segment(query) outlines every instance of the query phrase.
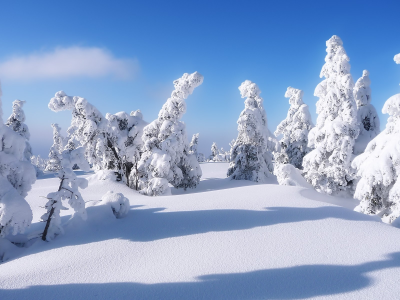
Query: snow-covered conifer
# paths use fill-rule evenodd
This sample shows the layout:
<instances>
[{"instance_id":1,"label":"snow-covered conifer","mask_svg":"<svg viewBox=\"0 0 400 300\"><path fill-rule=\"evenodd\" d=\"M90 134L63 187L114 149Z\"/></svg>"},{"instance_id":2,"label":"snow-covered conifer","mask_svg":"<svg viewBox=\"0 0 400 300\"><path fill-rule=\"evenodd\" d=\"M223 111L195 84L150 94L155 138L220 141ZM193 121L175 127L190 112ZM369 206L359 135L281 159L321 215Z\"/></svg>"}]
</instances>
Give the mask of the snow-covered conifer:
<instances>
[{"instance_id":1,"label":"snow-covered conifer","mask_svg":"<svg viewBox=\"0 0 400 300\"><path fill-rule=\"evenodd\" d=\"M241 113L238 120L238 136L231 150L231 160L227 175L234 179L241 180L243 179L258 182L262 182L273 173L272 155L271 151L275 146L270 138L270 133L267 124L267 119L263 104L263 99L259 96L261 92L256 84L246 79L239 88L242 98L246 98L245 103L245 108Z\"/></svg>"},{"instance_id":2,"label":"snow-covered conifer","mask_svg":"<svg viewBox=\"0 0 400 300\"><path fill-rule=\"evenodd\" d=\"M65 139L62 137L61 133L61 129L57 123L51 125L53 128L53 144L50 149L48 157L48 163L47 161L46 171L57 171L61 169L61 160L60 158L65 146L64 143Z\"/></svg>"},{"instance_id":3,"label":"snow-covered conifer","mask_svg":"<svg viewBox=\"0 0 400 300\"><path fill-rule=\"evenodd\" d=\"M364 69L362 77L358 79L354 87L354 95L357 106L358 120L360 131L359 135L355 142L354 149L354 154L358 154L362 153L365 149L368 143L379 134L380 130L380 123L379 118L377 112L375 108L371 103L371 91L370 86L371 82L369 78L369 72Z\"/></svg>"},{"instance_id":4,"label":"snow-covered conifer","mask_svg":"<svg viewBox=\"0 0 400 300\"><path fill-rule=\"evenodd\" d=\"M85 158L85 151L83 147L78 147L77 149L71 150L63 150L61 157L61 168L58 174L60 180L59 191L50 193L47 196L48 201L44 207L48 210L41 218L46 223L44 231L42 235L42 240L46 241L50 241L63 232L61 224L60 210L65 209L62 202L64 200L68 200L68 204L74 209L74 215L78 215L85 221L87 217L85 207L85 203L80 193L78 188L85 189L89 182L84 178L78 178L72 169L75 164L79 165L82 170L89 172L90 168Z\"/></svg>"},{"instance_id":5,"label":"snow-covered conifer","mask_svg":"<svg viewBox=\"0 0 400 300\"><path fill-rule=\"evenodd\" d=\"M47 166L48 162L49 161L44 159L39 155L35 156L34 154L31 158L31 164L35 167L37 176L43 173L45 170Z\"/></svg>"},{"instance_id":6,"label":"snow-covered conifer","mask_svg":"<svg viewBox=\"0 0 400 300\"><path fill-rule=\"evenodd\" d=\"M26 138L3 124L2 113L2 103L1 99L2 93L0 84L0 237L3 237L10 233L15 234L22 232L31 224L32 218L32 212L30 207L24 198L36 179L36 171L30 162L26 160L24 155L26 146Z\"/></svg>"},{"instance_id":7,"label":"snow-covered conifer","mask_svg":"<svg viewBox=\"0 0 400 300\"><path fill-rule=\"evenodd\" d=\"M177 188L192 188L196 187L200 180L202 173L196 157L189 153L189 146L187 141L185 125L180 119L186 111L186 105L185 100L203 81L203 76L196 72L191 74L186 73L180 78L174 81L175 90L172 92L171 96L163 106L159 113L158 118L144 128L144 133L142 138L144 143L144 152L139 163L139 171L141 174L140 184L142 193L148 195L160 195L168 193L169 189L168 182Z\"/></svg>"},{"instance_id":8,"label":"snow-covered conifer","mask_svg":"<svg viewBox=\"0 0 400 300\"><path fill-rule=\"evenodd\" d=\"M32 149L29 142L30 137L30 133L27 125L24 123L26 118L25 119L25 114L22 107L26 101L19 100L15 100L14 102L13 100L13 110L11 115L8 119L6 123L7 126L20 135L25 138L26 144L24 152L25 157L29 162L32 155Z\"/></svg>"},{"instance_id":9,"label":"snow-covered conifer","mask_svg":"<svg viewBox=\"0 0 400 300\"><path fill-rule=\"evenodd\" d=\"M354 210L367 214L380 216L384 222L390 223L400 216L400 180L398 180L400 172L400 94L396 94L388 99L383 107L382 112L389 115L386 127L382 132L369 142L364 152L354 159L352 166L357 169L357 177L359 178L354 197L361 202ZM400 54L398 59L400 64Z\"/></svg>"},{"instance_id":10,"label":"snow-covered conifer","mask_svg":"<svg viewBox=\"0 0 400 300\"><path fill-rule=\"evenodd\" d=\"M192 139L189 145L189 153L195 155L196 159L198 156L198 147L199 137L199 133L192 135Z\"/></svg>"},{"instance_id":11,"label":"snow-covered conifer","mask_svg":"<svg viewBox=\"0 0 400 300\"><path fill-rule=\"evenodd\" d=\"M303 157L309 152L308 143L308 136L309 132L313 126L308 106L302 101L303 91L288 86L285 96L289 101L290 107L286 119L279 124L274 134L276 136L283 135L277 147L281 150L274 153L275 162L283 164L289 163L298 169L302 169Z\"/></svg>"},{"instance_id":12,"label":"snow-covered conifer","mask_svg":"<svg viewBox=\"0 0 400 300\"><path fill-rule=\"evenodd\" d=\"M354 174L354 170L351 166L351 161L353 157L353 148L355 139L358 137L359 131L357 120L357 109L353 94L354 83L350 71L349 59L343 47L342 41L338 36L334 35L326 42L327 52L324 65L321 70L320 77L326 77L315 89L314 95L318 97L317 108L318 117L316 126L310 131L309 138L309 147L314 148L310 153L305 156L303 161L304 175L308 182L312 184L318 191L330 194L337 194L343 192L352 192L352 181Z\"/></svg>"},{"instance_id":13,"label":"snow-covered conifer","mask_svg":"<svg viewBox=\"0 0 400 300\"><path fill-rule=\"evenodd\" d=\"M210 160L213 161L217 161L217 159L219 152L217 144L214 141L211 147L211 151Z\"/></svg>"}]
</instances>

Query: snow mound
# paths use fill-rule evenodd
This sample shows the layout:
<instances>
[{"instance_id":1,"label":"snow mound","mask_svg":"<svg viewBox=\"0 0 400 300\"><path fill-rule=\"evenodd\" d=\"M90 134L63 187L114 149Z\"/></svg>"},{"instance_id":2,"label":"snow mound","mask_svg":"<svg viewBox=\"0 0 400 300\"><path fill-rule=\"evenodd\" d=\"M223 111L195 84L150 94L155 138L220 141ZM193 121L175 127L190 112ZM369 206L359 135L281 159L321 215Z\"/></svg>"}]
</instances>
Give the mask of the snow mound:
<instances>
[{"instance_id":1,"label":"snow mound","mask_svg":"<svg viewBox=\"0 0 400 300\"><path fill-rule=\"evenodd\" d=\"M105 204L110 206L115 217L119 219L125 217L128 213L130 209L130 207L129 200L121 193L115 193L112 191L108 191L102 198L102 200Z\"/></svg>"},{"instance_id":2,"label":"snow mound","mask_svg":"<svg viewBox=\"0 0 400 300\"><path fill-rule=\"evenodd\" d=\"M294 167L293 165L289 164L279 164L275 165L274 173L277 177L277 179L280 185L297 186L308 188L313 188L312 185L307 182L302 175L300 170Z\"/></svg>"}]
</instances>

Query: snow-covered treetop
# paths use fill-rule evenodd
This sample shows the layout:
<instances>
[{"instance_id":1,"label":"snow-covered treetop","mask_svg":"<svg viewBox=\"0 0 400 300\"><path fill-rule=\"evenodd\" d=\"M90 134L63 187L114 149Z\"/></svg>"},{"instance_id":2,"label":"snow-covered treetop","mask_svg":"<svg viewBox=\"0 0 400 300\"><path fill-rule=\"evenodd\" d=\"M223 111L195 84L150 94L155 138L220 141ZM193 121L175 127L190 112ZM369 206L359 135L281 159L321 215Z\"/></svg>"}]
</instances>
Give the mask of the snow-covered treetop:
<instances>
[{"instance_id":1,"label":"snow-covered treetop","mask_svg":"<svg viewBox=\"0 0 400 300\"><path fill-rule=\"evenodd\" d=\"M184 100L191 94L193 93L194 89L202 84L203 80L203 76L197 72L190 74L186 73L180 78L174 81L174 85L175 89L171 94L171 96L163 106L158 116L160 121L165 120L179 120L186 111L186 104Z\"/></svg>"},{"instance_id":2,"label":"snow-covered treetop","mask_svg":"<svg viewBox=\"0 0 400 300\"><path fill-rule=\"evenodd\" d=\"M354 95L357 105L357 107L359 107L367 105L371 103L371 91L370 86L371 82L369 76L369 71L365 70L364 69L362 77L359 78L356 83L354 87Z\"/></svg>"},{"instance_id":3,"label":"snow-covered treetop","mask_svg":"<svg viewBox=\"0 0 400 300\"><path fill-rule=\"evenodd\" d=\"M394 61L398 64L400 64L400 53L394 56Z\"/></svg>"},{"instance_id":4,"label":"snow-covered treetop","mask_svg":"<svg viewBox=\"0 0 400 300\"><path fill-rule=\"evenodd\" d=\"M8 119L6 125L22 136L26 139L29 140L30 136L29 130L26 124L22 123L25 121L25 114L22 108L25 102L27 101L20 100L16 100L14 101L13 102L13 110L11 115Z\"/></svg>"},{"instance_id":5,"label":"snow-covered treetop","mask_svg":"<svg viewBox=\"0 0 400 300\"><path fill-rule=\"evenodd\" d=\"M256 83L254 83L249 80L245 80L238 88L240 92L242 98L254 98L259 96L261 92L259 88Z\"/></svg>"},{"instance_id":6,"label":"snow-covered treetop","mask_svg":"<svg viewBox=\"0 0 400 300\"><path fill-rule=\"evenodd\" d=\"M396 94L388 99L385 103L382 109L382 113L387 114L391 117L390 119L394 118L397 119L400 117L400 94Z\"/></svg>"},{"instance_id":7,"label":"snow-covered treetop","mask_svg":"<svg viewBox=\"0 0 400 300\"><path fill-rule=\"evenodd\" d=\"M69 110L73 109L75 105L74 98L74 97L69 96L68 97L64 91L60 91L55 94L55 97L51 98L49 103L48 106L52 111L57 112L64 110Z\"/></svg>"},{"instance_id":8,"label":"snow-covered treetop","mask_svg":"<svg viewBox=\"0 0 400 300\"><path fill-rule=\"evenodd\" d=\"M291 105L298 106L304 104L303 100L302 99L304 92L301 90L290 87L288 87L286 92L285 93L285 97L288 98L289 98L289 104Z\"/></svg>"}]
</instances>

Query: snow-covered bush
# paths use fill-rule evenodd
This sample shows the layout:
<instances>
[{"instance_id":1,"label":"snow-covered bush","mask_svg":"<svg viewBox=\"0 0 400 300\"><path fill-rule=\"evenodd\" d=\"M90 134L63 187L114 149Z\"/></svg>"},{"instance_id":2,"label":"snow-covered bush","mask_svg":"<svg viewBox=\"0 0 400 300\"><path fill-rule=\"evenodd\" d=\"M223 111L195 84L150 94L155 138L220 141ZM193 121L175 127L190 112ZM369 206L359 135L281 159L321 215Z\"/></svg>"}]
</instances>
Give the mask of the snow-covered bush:
<instances>
[{"instance_id":1,"label":"snow-covered bush","mask_svg":"<svg viewBox=\"0 0 400 300\"><path fill-rule=\"evenodd\" d=\"M313 126L308 106L302 101L303 91L288 86L285 96L289 101L290 107L286 119L279 124L274 134L276 136L283 135L278 145L278 151L274 153L274 158L276 163L283 164L289 163L301 170L302 168L303 157L309 152L308 143L308 136L309 132Z\"/></svg>"},{"instance_id":2,"label":"snow-covered bush","mask_svg":"<svg viewBox=\"0 0 400 300\"><path fill-rule=\"evenodd\" d=\"M267 126L267 119L263 104L263 99L259 96L261 92L256 84L246 79L239 88L242 98L246 98L245 103L245 108L241 113L238 120L238 136L231 150L231 160L227 175L234 179L240 180L244 179L258 182L262 182L273 173L272 154L271 150L276 146L270 138L270 133Z\"/></svg>"},{"instance_id":3,"label":"snow-covered bush","mask_svg":"<svg viewBox=\"0 0 400 300\"><path fill-rule=\"evenodd\" d=\"M161 195L170 192L168 182L177 188L192 188L196 187L200 180L202 173L196 157L189 153L189 146L187 141L185 124L180 119L186 111L186 105L185 100L203 81L203 76L196 72L191 74L186 73L180 78L174 81L175 90L172 92L171 96L163 106L159 113L158 118L145 127L143 137L144 147L139 166L141 193L148 195Z\"/></svg>"},{"instance_id":4,"label":"snow-covered bush","mask_svg":"<svg viewBox=\"0 0 400 300\"><path fill-rule=\"evenodd\" d=\"M30 159L32 155L32 149L29 142L30 137L30 133L27 125L24 123L26 118L25 119L25 114L22 108L24 104L26 101L19 100L15 100L14 102L13 100L13 110L11 115L8 119L6 123L6 125L21 136L25 138L25 142L26 144L24 152L24 156L28 162Z\"/></svg>"},{"instance_id":5,"label":"snow-covered bush","mask_svg":"<svg viewBox=\"0 0 400 300\"><path fill-rule=\"evenodd\" d=\"M105 204L110 206L112 211L116 218L121 218L125 217L128 213L130 209L130 204L128 199L121 193L115 193L112 191L108 191L104 196L103 194L102 200Z\"/></svg>"},{"instance_id":6,"label":"snow-covered bush","mask_svg":"<svg viewBox=\"0 0 400 300\"><path fill-rule=\"evenodd\" d=\"M71 125L68 130L68 141L65 149L72 150L79 146L85 147L85 156L88 162L97 170L111 170L115 171L118 179L123 181L132 188L137 186L137 164L142 146L142 142L141 137L143 128L146 124L143 120L143 116L139 110L132 112L129 116L126 112L122 112L115 114L107 114L105 118L97 109L84 98L67 96L63 91L59 91L50 101L49 108L56 112L64 110L72 110L72 116Z\"/></svg>"},{"instance_id":7,"label":"snow-covered bush","mask_svg":"<svg viewBox=\"0 0 400 300\"><path fill-rule=\"evenodd\" d=\"M308 182L312 184L317 191L329 194L348 193L352 193L352 181L354 174L354 170L351 166L351 161L353 157L353 148L355 139L358 137L359 130L357 122L357 109L353 94L353 90L354 84L350 72L350 68L349 59L343 47L342 41L338 36L334 35L326 42L327 50L327 55L319 77L326 77L315 89L314 95L318 97L317 108L318 117L316 126L310 131L308 146L315 149L304 157L303 161L304 175Z\"/></svg>"},{"instance_id":8,"label":"snow-covered bush","mask_svg":"<svg viewBox=\"0 0 400 300\"><path fill-rule=\"evenodd\" d=\"M354 149L354 154L358 154L362 153L365 149L368 143L380 133L380 123L379 118L377 112L375 108L371 103L371 91L370 86L371 82L369 76L369 72L364 69L362 77L358 79L354 87L354 95L357 106L358 120L360 131L359 135L355 142Z\"/></svg>"},{"instance_id":9,"label":"snow-covered bush","mask_svg":"<svg viewBox=\"0 0 400 300\"><path fill-rule=\"evenodd\" d=\"M300 170L296 168L292 165L288 163L284 164L276 164L274 168L274 173L277 177L277 178L279 185L299 186L308 188L312 188L312 186L306 181L302 175Z\"/></svg>"},{"instance_id":10,"label":"snow-covered bush","mask_svg":"<svg viewBox=\"0 0 400 300\"><path fill-rule=\"evenodd\" d=\"M24 198L36 179L36 171L30 162L26 160L25 154L26 142L26 138L3 124L2 113L2 103L1 99L2 93L0 85L0 237L4 237L8 234L13 234L22 233L26 227L30 226L32 219L32 212L30 207Z\"/></svg>"},{"instance_id":11,"label":"snow-covered bush","mask_svg":"<svg viewBox=\"0 0 400 300\"><path fill-rule=\"evenodd\" d=\"M53 171L51 172L57 171L61 169L61 160L60 158L65 146L65 139L62 137L61 132L61 128L56 123L51 125L53 129L53 144L51 147L49 152L47 165L45 170L48 171Z\"/></svg>"},{"instance_id":12,"label":"snow-covered bush","mask_svg":"<svg viewBox=\"0 0 400 300\"><path fill-rule=\"evenodd\" d=\"M396 94L388 99L383 107L382 112L389 115L386 128L371 141L368 143L367 147L363 153L355 158L352 164L354 168L357 168L357 177L359 178L354 197L361 202L354 210L367 214L381 216L384 222L391 223L400 216L400 180L398 180L400 172L400 94ZM399 59L400 64L400 55L397 55Z\"/></svg>"},{"instance_id":13,"label":"snow-covered bush","mask_svg":"<svg viewBox=\"0 0 400 300\"><path fill-rule=\"evenodd\" d=\"M46 223L44 231L42 235L42 240L46 241L50 241L63 232L61 224L60 210L66 209L63 205L62 201L68 200L68 204L74 209L74 216L78 215L85 221L87 217L85 206L85 203L80 193L78 188L85 189L89 182L84 178L78 178L72 169L75 164L79 165L82 170L89 171L90 167L85 158L84 149L83 147L79 147L73 150L63 150L61 157L61 168L58 174L60 181L60 183L58 191L50 193L47 196L48 201L45 206L47 212L40 218Z\"/></svg>"}]
</instances>

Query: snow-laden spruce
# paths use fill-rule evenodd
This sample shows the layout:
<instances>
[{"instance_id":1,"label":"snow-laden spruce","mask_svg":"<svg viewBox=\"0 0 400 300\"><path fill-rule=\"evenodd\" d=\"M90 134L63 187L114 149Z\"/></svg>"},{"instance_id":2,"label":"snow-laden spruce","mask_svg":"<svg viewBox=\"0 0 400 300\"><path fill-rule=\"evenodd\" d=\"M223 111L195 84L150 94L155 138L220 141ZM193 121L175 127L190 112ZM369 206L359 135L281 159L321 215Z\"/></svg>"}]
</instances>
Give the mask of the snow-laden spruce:
<instances>
[{"instance_id":1,"label":"snow-laden spruce","mask_svg":"<svg viewBox=\"0 0 400 300\"><path fill-rule=\"evenodd\" d=\"M24 123L26 119L25 114L23 110L23 105L27 102L25 101L20 100L16 100L14 101L13 102L13 108L12 113L8 119L6 123L6 127L7 126L20 135L25 138L26 144L24 152L24 156L26 160L30 161L30 159L32 155L32 150L31 146L29 142L30 137L30 133L27 125Z\"/></svg>"},{"instance_id":2,"label":"snow-laden spruce","mask_svg":"<svg viewBox=\"0 0 400 300\"><path fill-rule=\"evenodd\" d=\"M400 172L400 94L396 94L388 99L383 106L382 112L389 115L386 128L371 141L368 143L367 147L363 153L355 158L352 164L354 168L357 168L357 177L359 178L354 197L361 202L354 210L367 214L380 216L384 222L391 223L400 216L400 180L398 180ZM398 59L400 64L400 54Z\"/></svg>"},{"instance_id":3,"label":"snow-laden spruce","mask_svg":"<svg viewBox=\"0 0 400 300\"><path fill-rule=\"evenodd\" d=\"M89 171L90 167L85 158L85 151L83 147L79 147L73 150L64 150L61 155L61 168L58 174L60 181L58 191L50 193L47 196L48 201L45 206L47 212L40 218L46 223L44 231L42 235L42 240L46 241L50 241L63 232L61 224L60 210L68 209L63 206L62 201L68 200L68 205L74 209L74 216L77 215L86 221L87 216L85 206L85 202L80 193L78 188L85 189L88 185L88 181L84 178L78 178L72 169L75 164L79 165L82 170Z\"/></svg>"},{"instance_id":4,"label":"snow-laden spruce","mask_svg":"<svg viewBox=\"0 0 400 300\"><path fill-rule=\"evenodd\" d=\"M190 74L186 73L180 78L174 81L174 85L175 89L158 114L158 118L145 127L143 137L144 147L139 166L141 193L152 196L167 194L170 190L168 183L172 184L176 188L192 188L196 187L200 180L202 173L196 157L189 153L189 146L187 140L185 124L180 119L186 111L186 105L185 100L203 81L203 76L197 72Z\"/></svg>"},{"instance_id":5,"label":"snow-laden spruce","mask_svg":"<svg viewBox=\"0 0 400 300\"><path fill-rule=\"evenodd\" d=\"M24 198L36 179L36 171L30 162L26 160L25 154L26 142L26 138L3 124L2 113L2 101L1 99L2 93L0 85L0 238L10 234L22 233L31 223L32 219L32 212L30 207Z\"/></svg>"},{"instance_id":6,"label":"snow-laden spruce","mask_svg":"<svg viewBox=\"0 0 400 300\"><path fill-rule=\"evenodd\" d=\"M355 139L358 137L359 131L357 120L357 109L353 94L353 89L354 85L350 70L349 58L344 50L342 41L338 36L334 35L326 42L327 50L327 54L325 58L325 63L321 70L320 77L326 77L323 81L317 85L314 93L319 99L316 105L318 116L316 126L310 131L309 138L309 147L314 148L311 152L304 157L303 161L304 175L308 182L312 184L317 191L329 194L348 193L352 193L352 180L355 172L351 165L351 161L353 157L353 148Z\"/></svg>"},{"instance_id":7,"label":"snow-laden spruce","mask_svg":"<svg viewBox=\"0 0 400 300\"><path fill-rule=\"evenodd\" d=\"M267 126L267 120L266 113L263 106L263 99L259 96L261 92L257 85L249 80L245 80L239 88L242 98L246 98L245 102L245 108L241 113L238 120L238 136L231 150L231 160L227 175L234 179L241 180L243 179L258 182L264 182L273 172L272 155L272 151L275 145L270 137L270 133Z\"/></svg>"},{"instance_id":8,"label":"snow-laden spruce","mask_svg":"<svg viewBox=\"0 0 400 300\"><path fill-rule=\"evenodd\" d=\"M85 147L85 156L88 162L97 170L112 170L116 172L118 180L122 180L129 186L133 188L137 186L137 163L139 159L141 149L143 144L141 138L143 128L147 123L143 121L143 117L139 109L133 112L129 115L125 112L121 112L114 114L107 114L105 118L95 107L85 99L77 96L73 97L67 96L63 91L59 91L50 101L49 108L56 112L64 110L72 110L72 116L71 125L68 130L68 141L65 149L72 150L80 146Z\"/></svg>"},{"instance_id":9,"label":"snow-laden spruce","mask_svg":"<svg viewBox=\"0 0 400 300\"><path fill-rule=\"evenodd\" d=\"M211 154L209 158L210 161L218 161L218 156L219 152L217 144L214 141L211 147Z\"/></svg>"},{"instance_id":10,"label":"snow-laden spruce","mask_svg":"<svg viewBox=\"0 0 400 300\"><path fill-rule=\"evenodd\" d=\"M286 119L281 122L274 133L276 137L282 135L282 137L278 144L278 151L274 153L275 162L281 164L291 164L298 169L302 169L303 157L309 152L308 143L308 135L313 125L308 107L302 100L303 95L303 91L288 86L285 96L289 101L290 107Z\"/></svg>"},{"instance_id":11,"label":"snow-laden spruce","mask_svg":"<svg viewBox=\"0 0 400 300\"><path fill-rule=\"evenodd\" d=\"M189 153L195 155L199 162L198 154L199 156L198 152L199 134L198 132L197 134L193 134L192 139L189 145Z\"/></svg>"},{"instance_id":12,"label":"snow-laden spruce","mask_svg":"<svg viewBox=\"0 0 400 300\"><path fill-rule=\"evenodd\" d=\"M39 155L35 156L34 154L31 158L31 164L35 167L36 173L37 177L38 176L44 172L48 164L48 160L46 159L41 158L41 156Z\"/></svg>"},{"instance_id":13,"label":"snow-laden spruce","mask_svg":"<svg viewBox=\"0 0 400 300\"><path fill-rule=\"evenodd\" d=\"M53 144L51 147L49 152L47 165L45 170L54 172L55 171L59 171L61 168L61 160L60 158L65 146L65 139L61 134L61 129L57 123L51 125L53 129Z\"/></svg>"},{"instance_id":14,"label":"snow-laden spruce","mask_svg":"<svg viewBox=\"0 0 400 300\"><path fill-rule=\"evenodd\" d=\"M371 91L370 86L371 82L369 76L369 72L366 70L364 70L362 76L357 81L354 87L354 96L357 106L358 121L359 125L360 131L359 135L355 142L354 149L354 154L356 155L361 153L365 150L368 143L380 133L380 123L379 118L377 112L375 108L371 103Z\"/></svg>"}]
</instances>

